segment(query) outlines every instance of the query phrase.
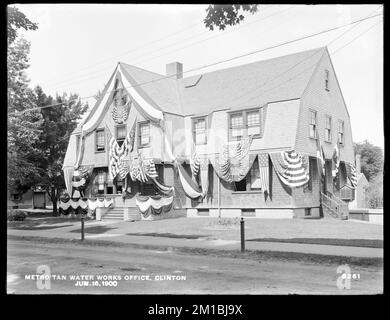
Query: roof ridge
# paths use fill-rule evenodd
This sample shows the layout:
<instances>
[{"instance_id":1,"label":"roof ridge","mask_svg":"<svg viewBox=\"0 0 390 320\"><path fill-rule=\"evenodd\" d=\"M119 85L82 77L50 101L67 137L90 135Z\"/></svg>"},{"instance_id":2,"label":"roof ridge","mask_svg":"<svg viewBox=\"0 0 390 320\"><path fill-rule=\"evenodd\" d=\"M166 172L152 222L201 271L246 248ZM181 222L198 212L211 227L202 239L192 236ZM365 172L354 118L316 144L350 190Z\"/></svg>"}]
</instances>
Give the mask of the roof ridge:
<instances>
[{"instance_id":1,"label":"roof ridge","mask_svg":"<svg viewBox=\"0 0 390 320\"><path fill-rule=\"evenodd\" d=\"M129 64L123 62L119 62L119 64L121 64L131 67L141 70L145 72L151 73L157 75L161 77L163 77L163 79L169 79L169 78L162 74L154 72L155 71L151 71L137 66ZM171 80L175 80L177 79L173 79Z\"/></svg>"},{"instance_id":2,"label":"roof ridge","mask_svg":"<svg viewBox=\"0 0 390 320\"><path fill-rule=\"evenodd\" d=\"M261 62L270 61L282 58L287 58L287 57L303 53L306 53L318 50L319 51L320 49L324 50L328 47L325 46L321 46L323 47L319 47L307 50L297 52L285 55L281 55L276 57L271 58L262 60L258 60L253 62L243 64L229 67L212 71L204 73L200 73L192 75L188 77L185 77L177 80L184 80L189 79L192 77L194 77L202 75L207 75L211 74L215 72L220 72L226 70L230 70L236 68L238 68Z\"/></svg>"}]
</instances>

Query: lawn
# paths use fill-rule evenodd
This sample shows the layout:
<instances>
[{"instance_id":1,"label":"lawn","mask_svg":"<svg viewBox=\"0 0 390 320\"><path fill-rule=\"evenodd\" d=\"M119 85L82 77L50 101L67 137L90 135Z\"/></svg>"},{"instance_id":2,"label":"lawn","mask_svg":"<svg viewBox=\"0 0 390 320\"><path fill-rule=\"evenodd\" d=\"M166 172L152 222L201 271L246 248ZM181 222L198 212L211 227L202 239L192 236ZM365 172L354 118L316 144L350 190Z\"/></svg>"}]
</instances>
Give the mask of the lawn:
<instances>
[{"instance_id":1,"label":"lawn","mask_svg":"<svg viewBox=\"0 0 390 320\"><path fill-rule=\"evenodd\" d=\"M247 240L254 239L265 239L269 238L276 239L306 238L313 239L352 239L383 240L383 226L359 223L334 219L311 220L297 219L245 219L245 237ZM183 238L187 236L200 238L205 237L230 240L240 240L240 223L238 219L225 219L221 225L217 218L179 218L154 221L122 222L114 225L118 228L114 232L135 235L140 235L153 234L154 236L171 234L178 235Z\"/></svg>"},{"instance_id":2,"label":"lawn","mask_svg":"<svg viewBox=\"0 0 390 320\"><path fill-rule=\"evenodd\" d=\"M245 240L250 241L277 241L302 243L362 246L378 248L383 247L383 226L365 223L358 223L351 221L343 221L335 219L307 220L300 219L245 219ZM121 221L115 222L85 220L85 232L93 234L108 234L112 233L131 236L148 236L184 239L202 239L200 238L231 240L240 241L240 219L223 219L221 224L217 218L178 218L161 220L128 222ZM80 232L80 220L73 218L57 217L39 218L29 217L24 221L9 222L8 227L12 229L37 231L37 236L52 236L54 232L58 235L62 233L67 234Z\"/></svg>"}]
</instances>

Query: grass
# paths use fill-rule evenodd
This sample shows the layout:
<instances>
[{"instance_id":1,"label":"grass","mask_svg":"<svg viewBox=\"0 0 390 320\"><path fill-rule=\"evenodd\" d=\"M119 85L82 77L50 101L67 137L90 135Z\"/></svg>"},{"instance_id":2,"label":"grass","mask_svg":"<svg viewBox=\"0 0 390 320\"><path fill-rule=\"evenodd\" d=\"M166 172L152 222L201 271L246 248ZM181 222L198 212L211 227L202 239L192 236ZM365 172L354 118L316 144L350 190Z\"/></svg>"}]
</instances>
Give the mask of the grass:
<instances>
[{"instance_id":1,"label":"grass","mask_svg":"<svg viewBox=\"0 0 390 320\"><path fill-rule=\"evenodd\" d=\"M273 260L326 265L336 265L347 264L356 267L374 267L383 268L383 258L368 258L325 255L289 252L266 251L252 250L248 250L243 253L238 250L225 250L198 248L178 247L155 245L132 244L102 240L90 239L82 241L73 239L55 238L50 238L31 236L20 236L8 235L8 239L22 241L32 241L42 243L65 244L87 247L90 246L116 247L152 250L167 250L182 254L189 254L206 255L220 257L227 257L239 259L247 259L259 261L260 264L262 260Z\"/></svg>"},{"instance_id":2,"label":"grass","mask_svg":"<svg viewBox=\"0 0 390 320\"><path fill-rule=\"evenodd\" d=\"M274 242L287 243L310 244L328 245L343 246L363 247L370 248L383 248L383 240L369 239L356 239L322 238L290 238L286 239L274 238L256 238L254 239L249 239L246 241L265 242Z\"/></svg>"}]
</instances>

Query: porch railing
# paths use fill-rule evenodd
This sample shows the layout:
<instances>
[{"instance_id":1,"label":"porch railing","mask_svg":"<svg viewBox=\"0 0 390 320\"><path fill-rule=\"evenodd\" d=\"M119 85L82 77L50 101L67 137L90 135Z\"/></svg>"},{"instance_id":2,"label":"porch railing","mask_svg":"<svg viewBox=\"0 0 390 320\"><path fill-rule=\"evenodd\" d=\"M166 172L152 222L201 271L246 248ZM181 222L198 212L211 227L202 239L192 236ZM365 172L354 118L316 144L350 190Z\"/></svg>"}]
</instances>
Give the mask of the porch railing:
<instances>
[{"instance_id":1,"label":"porch railing","mask_svg":"<svg viewBox=\"0 0 390 320\"><path fill-rule=\"evenodd\" d=\"M324 210L332 216L343 220L348 219L349 212L347 203L346 203L337 197L332 194L328 193L327 194L321 193L321 202L323 209Z\"/></svg>"}]
</instances>

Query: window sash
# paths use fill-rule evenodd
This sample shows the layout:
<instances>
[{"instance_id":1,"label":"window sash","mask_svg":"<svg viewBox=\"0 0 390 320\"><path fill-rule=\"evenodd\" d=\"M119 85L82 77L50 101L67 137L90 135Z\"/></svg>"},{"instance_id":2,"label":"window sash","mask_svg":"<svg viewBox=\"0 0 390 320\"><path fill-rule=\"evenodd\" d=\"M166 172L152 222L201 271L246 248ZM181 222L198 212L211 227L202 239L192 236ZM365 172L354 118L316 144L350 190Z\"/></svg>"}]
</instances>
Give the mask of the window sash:
<instances>
[{"instance_id":1,"label":"window sash","mask_svg":"<svg viewBox=\"0 0 390 320\"><path fill-rule=\"evenodd\" d=\"M206 135L207 132L206 127L206 119L204 118L200 119L195 119L193 123L193 127L194 129L193 133L195 142L195 144L204 144L207 142Z\"/></svg>"},{"instance_id":2,"label":"window sash","mask_svg":"<svg viewBox=\"0 0 390 320\"><path fill-rule=\"evenodd\" d=\"M232 114L231 117L231 128L234 129L243 128L244 126L243 115L242 113L240 114Z\"/></svg>"},{"instance_id":3,"label":"window sash","mask_svg":"<svg viewBox=\"0 0 390 320\"><path fill-rule=\"evenodd\" d=\"M310 124L315 125L316 125L316 112L314 111L310 111Z\"/></svg>"},{"instance_id":4,"label":"window sash","mask_svg":"<svg viewBox=\"0 0 390 320\"><path fill-rule=\"evenodd\" d=\"M104 150L105 145L105 141L104 130L100 130L96 131L96 147L98 151Z\"/></svg>"},{"instance_id":5,"label":"window sash","mask_svg":"<svg viewBox=\"0 0 390 320\"><path fill-rule=\"evenodd\" d=\"M257 162L257 159L250 170L250 189L253 190L261 190L261 183L260 174Z\"/></svg>"},{"instance_id":6,"label":"window sash","mask_svg":"<svg viewBox=\"0 0 390 320\"><path fill-rule=\"evenodd\" d=\"M122 126L117 126L116 128L117 140L125 139L127 133L126 126L124 125Z\"/></svg>"},{"instance_id":7,"label":"window sash","mask_svg":"<svg viewBox=\"0 0 390 320\"><path fill-rule=\"evenodd\" d=\"M140 145L145 146L143 145L148 145L150 142L150 124L148 123L141 123L139 127L139 129Z\"/></svg>"}]
</instances>

